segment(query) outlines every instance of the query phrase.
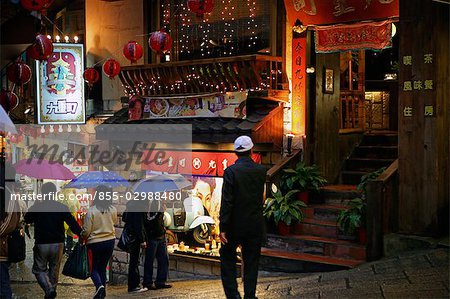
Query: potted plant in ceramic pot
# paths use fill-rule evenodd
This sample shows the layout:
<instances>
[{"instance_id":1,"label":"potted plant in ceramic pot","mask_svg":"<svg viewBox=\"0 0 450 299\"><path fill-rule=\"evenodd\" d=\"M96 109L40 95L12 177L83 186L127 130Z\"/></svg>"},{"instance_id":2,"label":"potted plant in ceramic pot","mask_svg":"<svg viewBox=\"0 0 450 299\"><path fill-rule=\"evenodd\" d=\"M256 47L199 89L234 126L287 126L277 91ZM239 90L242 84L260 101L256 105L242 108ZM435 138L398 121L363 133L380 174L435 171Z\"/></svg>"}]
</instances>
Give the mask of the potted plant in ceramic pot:
<instances>
[{"instance_id":1,"label":"potted plant in ceramic pot","mask_svg":"<svg viewBox=\"0 0 450 299\"><path fill-rule=\"evenodd\" d=\"M264 216L269 219L272 219L276 223L279 235L289 235L290 233L291 224L300 222L303 218L303 214L301 209L306 207L305 203L296 199L294 194L300 192L297 190L291 190L284 194L278 188L275 184L272 184L271 192L273 197L267 198L264 207Z\"/></svg>"},{"instance_id":2,"label":"potted plant in ceramic pot","mask_svg":"<svg viewBox=\"0 0 450 299\"><path fill-rule=\"evenodd\" d=\"M316 165L310 166L306 166L303 162L299 162L295 168L284 169L283 172L285 173L281 180L282 180L284 189L289 190L295 189L299 190L298 198L305 203L309 203L309 192L318 192L321 186L325 185L327 181L320 173Z\"/></svg>"}]
</instances>

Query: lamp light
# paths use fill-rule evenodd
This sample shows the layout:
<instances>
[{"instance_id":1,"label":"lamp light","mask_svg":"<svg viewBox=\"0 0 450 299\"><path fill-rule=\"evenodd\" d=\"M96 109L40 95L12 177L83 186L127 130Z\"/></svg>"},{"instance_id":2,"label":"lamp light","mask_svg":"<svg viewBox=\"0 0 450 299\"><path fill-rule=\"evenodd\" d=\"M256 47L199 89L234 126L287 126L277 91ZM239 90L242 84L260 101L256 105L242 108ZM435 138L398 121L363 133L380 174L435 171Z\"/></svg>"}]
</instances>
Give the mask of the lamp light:
<instances>
[{"instance_id":1,"label":"lamp light","mask_svg":"<svg viewBox=\"0 0 450 299\"><path fill-rule=\"evenodd\" d=\"M61 37L58 35L56 35L55 38L56 42L58 42L59 44Z\"/></svg>"},{"instance_id":2,"label":"lamp light","mask_svg":"<svg viewBox=\"0 0 450 299\"><path fill-rule=\"evenodd\" d=\"M67 34L64 38L65 42L68 43L69 41L69 37Z\"/></svg>"},{"instance_id":3,"label":"lamp light","mask_svg":"<svg viewBox=\"0 0 450 299\"><path fill-rule=\"evenodd\" d=\"M78 36L74 36L74 42L77 43L78 43L79 39L79 37Z\"/></svg>"},{"instance_id":4,"label":"lamp light","mask_svg":"<svg viewBox=\"0 0 450 299\"><path fill-rule=\"evenodd\" d=\"M307 26L304 26L302 22L298 19L297 19L292 28L293 31L299 34L303 33L305 30L306 32Z\"/></svg>"}]
</instances>

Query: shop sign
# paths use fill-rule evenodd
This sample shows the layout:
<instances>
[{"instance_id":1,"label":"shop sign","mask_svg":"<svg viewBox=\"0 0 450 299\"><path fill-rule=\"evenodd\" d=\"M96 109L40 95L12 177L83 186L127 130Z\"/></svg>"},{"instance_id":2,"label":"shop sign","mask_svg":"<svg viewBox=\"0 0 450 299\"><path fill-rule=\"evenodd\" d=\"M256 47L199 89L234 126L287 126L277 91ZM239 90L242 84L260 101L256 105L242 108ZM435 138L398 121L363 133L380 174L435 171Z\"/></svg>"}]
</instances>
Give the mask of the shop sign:
<instances>
[{"instance_id":1,"label":"shop sign","mask_svg":"<svg viewBox=\"0 0 450 299\"><path fill-rule=\"evenodd\" d=\"M363 48L364 49L381 50L385 48L390 47L392 43L391 38L391 34L392 28L391 21L385 21L379 22L362 23L347 25L320 26L316 27L316 52L321 53L350 51L350 50Z\"/></svg>"},{"instance_id":2,"label":"shop sign","mask_svg":"<svg viewBox=\"0 0 450 299\"><path fill-rule=\"evenodd\" d=\"M399 0L312 0L284 0L288 17L290 23L294 24L297 19L301 21L305 25L320 25L369 20L394 18L399 16Z\"/></svg>"},{"instance_id":3,"label":"shop sign","mask_svg":"<svg viewBox=\"0 0 450 299\"><path fill-rule=\"evenodd\" d=\"M37 78L37 97L38 103L37 108L38 124L81 124L85 123L84 81L82 77L84 66L84 62L83 58L84 52L82 44L54 44L54 52L47 61L40 62L36 62Z\"/></svg>"},{"instance_id":4,"label":"shop sign","mask_svg":"<svg viewBox=\"0 0 450 299\"><path fill-rule=\"evenodd\" d=\"M244 119L246 118L246 106L247 92L228 92L224 94L211 94L194 96L178 97L144 97L143 119L156 118L170 118L203 117L226 117Z\"/></svg>"}]
</instances>

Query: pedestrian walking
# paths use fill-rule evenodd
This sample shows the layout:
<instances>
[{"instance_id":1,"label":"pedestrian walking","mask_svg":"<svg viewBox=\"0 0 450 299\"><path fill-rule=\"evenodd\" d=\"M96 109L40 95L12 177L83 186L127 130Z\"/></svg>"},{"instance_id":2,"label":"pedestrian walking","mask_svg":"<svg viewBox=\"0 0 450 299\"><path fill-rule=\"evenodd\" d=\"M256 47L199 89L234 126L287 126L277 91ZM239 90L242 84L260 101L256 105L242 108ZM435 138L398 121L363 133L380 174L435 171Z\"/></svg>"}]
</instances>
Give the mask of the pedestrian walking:
<instances>
[{"instance_id":1,"label":"pedestrian walking","mask_svg":"<svg viewBox=\"0 0 450 299\"><path fill-rule=\"evenodd\" d=\"M112 190L105 186L98 186L96 189L96 196L93 204L88 210L84 220L82 236L86 241L88 248L92 254L92 261L91 278L95 286L96 290L93 298L105 298L106 294L106 268L112 256L115 243L115 230L114 226L117 222L117 209L112 205L112 201L103 198L108 198L108 194L112 194Z\"/></svg>"},{"instance_id":2,"label":"pedestrian walking","mask_svg":"<svg viewBox=\"0 0 450 299\"><path fill-rule=\"evenodd\" d=\"M222 284L227 298L241 298L238 289L236 278L237 246L241 246L243 265L244 298L255 298L258 272L258 265L264 233L263 206L263 197L266 174L265 167L255 163L251 158L253 143L249 136L239 136L234 143L234 148L239 160L224 170L220 216L220 237L222 244L220 251Z\"/></svg>"},{"instance_id":3,"label":"pedestrian walking","mask_svg":"<svg viewBox=\"0 0 450 299\"><path fill-rule=\"evenodd\" d=\"M42 185L42 200L38 200L28 211L25 216L25 222L28 224L34 224L34 232L35 244L33 250L33 256L34 260L32 270L40 286L45 291L45 298L55 298L57 294L56 290L58 281L64 245L65 233L64 223L67 223L72 232L80 236L81 232L81 228L66 206L55 200L56 186L52 183L46 183Z\"/></svg>"},{"instance_id":4,"label":"pedestrian walking","mask_svg":"<svg viewBox=\"0 0 450 299\"><path fill-rule=\"evenodd\" d=\"M122 214L122 219L125 223L124 230L127 230L135 239L134 246L131 246L129 253L128 280L128 293L137 293L145 291L145 288L141 288L140 285L139 258L140 260L141 249L145 249L147 245L144 227L144 220L146 216L148 208L148 202L144 201L130 201L127 205L127 210Z\"/></svg>"},{"instance_id":5,"label":"pedestrian walking","mask_svg":"<svg viewBox=\"0 0 450 299\"><path fill-rule=\"evenodd\" d=\"M145 290L150 290L166 288L170 288L173 286L166 283L168 277L169 263L169 259L166 240L166 230L164 224L164 213L163 204L159 201L153 201L150 206L150 210L146 214L144 221L144 225L146 236L146 241L147 245L145 253L143 286ZM157 273L155 282L153 285L153 264L156 257L157 263Z\"/></svg>"},{"instance_id":6,"label":"pedestrian walking","mask_svg":"<svg viewBox=\"0 0 450 299\"><path fill-rule=\"evenodd\" d=\"M12 298L12 292L10 284L10 280L9 271L10 263L8 260L8 238L10 233L11 233L20 226L20 214L18 205L16 200L10 200L12 192L6 186L5 190L5 210L0 213L0 298L8 299ZM8 170L6 173L8 174ZM4 190L0 190L2 192Z\"/></svg>"}]
</instances>

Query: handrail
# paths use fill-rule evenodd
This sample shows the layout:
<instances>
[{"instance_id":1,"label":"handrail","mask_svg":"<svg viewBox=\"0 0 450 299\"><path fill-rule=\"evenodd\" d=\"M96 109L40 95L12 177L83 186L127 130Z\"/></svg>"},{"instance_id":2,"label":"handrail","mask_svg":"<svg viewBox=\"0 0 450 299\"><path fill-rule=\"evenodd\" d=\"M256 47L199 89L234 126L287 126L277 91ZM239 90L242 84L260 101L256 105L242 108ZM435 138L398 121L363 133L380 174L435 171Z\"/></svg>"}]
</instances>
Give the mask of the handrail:
<instances>
[{"instance_id":1,"label":"handrail","mask_svg":"<svg viewBox=\"0 0 450 299\"><path fill-rule=\"evenodd\" d=\"M294 150L291 156L287 156L285 157L267 171L266 181L271 181L273 177L279 173L285 166L291 164L295 159L300 158L300 153L301 155L302 150L298 149L300 150Z\"/></svg>"},{"instance_id":2,"label":"handrail","mask_svg":"<svg viewBox=\"0 0 450 299\"><path fill-rule=\"evenodd\" d=\"M389 167L374 180L377 181L381 181L385 184L395 175L398 170L398 165L399 163L397 158L395 161L391 163Z\"/></svg>"}]
</instances>

